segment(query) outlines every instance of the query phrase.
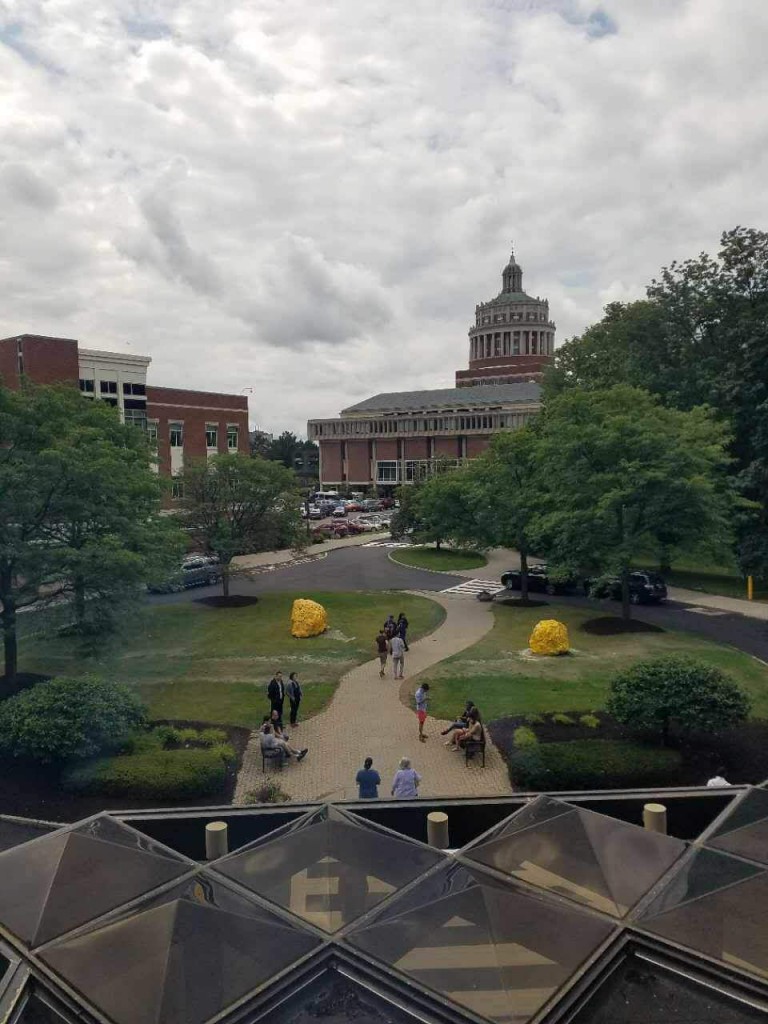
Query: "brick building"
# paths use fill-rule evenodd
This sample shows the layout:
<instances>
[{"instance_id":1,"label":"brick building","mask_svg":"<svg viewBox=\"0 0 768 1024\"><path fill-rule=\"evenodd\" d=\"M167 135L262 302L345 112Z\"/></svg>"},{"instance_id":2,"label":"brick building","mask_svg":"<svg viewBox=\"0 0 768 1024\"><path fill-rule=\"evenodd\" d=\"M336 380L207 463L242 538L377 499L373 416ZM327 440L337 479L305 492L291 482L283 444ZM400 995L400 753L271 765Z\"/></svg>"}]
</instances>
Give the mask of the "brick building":
<instances>
[{"instance_id":1,"label":"brick building","mask_svg":"<svg viewBox=\"0 0 768 1024\"><path fill-rule=\"evenodd\" d=\"M502 290L496 298L476 306L474 325L469 330L469 368L456 371L456 388L379 394L343 410L338 418L309 420L308 437L320 446L320 479L322 486L387 488L427 477L437 462L459 464L482 453L494 432L519 428L538 412L540 405L540 381L544 368L551 362L555 343L555 324L550 320L547 300L527 295L522 289L522 269L512 254L502 273Z\"/></svg>"},{"instance_id":2,"label":"brick building","mask_svg":"<svg viewBox=\"0 0 768 1024\"><path fill-rule=\"evenodd\" d=\"M237 451L248 454L249 445L247 396L162 387L147 384L147 372L151 361L150 357L79 348L77 340L25 334L0 340L0 382L11 388L18 387L22 376L38 384L69 383L78 387L85 398L105 401L118 409L121 419L145 429L158 448L158 471L165 476L178 476L186 460Z\"/></svg>"}]
</instances>

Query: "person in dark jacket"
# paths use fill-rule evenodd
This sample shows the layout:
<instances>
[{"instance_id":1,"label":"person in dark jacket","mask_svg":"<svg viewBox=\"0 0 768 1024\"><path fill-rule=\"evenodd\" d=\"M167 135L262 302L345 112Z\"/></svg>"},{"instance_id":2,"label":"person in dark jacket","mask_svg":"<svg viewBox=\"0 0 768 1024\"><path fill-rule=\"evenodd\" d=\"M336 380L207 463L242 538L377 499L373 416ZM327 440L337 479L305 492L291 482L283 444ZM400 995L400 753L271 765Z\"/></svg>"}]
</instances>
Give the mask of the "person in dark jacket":
<instances>
[{"instance_id":1,"label":"person in dark jacket","mask_svg":"<svg viewBox=\"0 0 768 1024\"><path fill-rule=\"evenodd\" d=\"M400 612L396 624L396 634L403 640L405 647L405 651L408 652L409 648L407 640L407 632L409 624L407 618L403 612Z\"/></svg>"},{"instance_id":2,"label":"person in dark jacket","mask_svg":"<svg viewBox=\"0 0 768 1024\"><path fill-rule=\"evenodd\" d=\"M270 681L267 688L267 695L271 706L271 710L277 710L280 718L282 721L285 695L285 686L283 680L282 673L279 669Z\"/></svg>"},{"instance_id":3,"label":"person in dark jacket","mask_svg":"<svg viewBox=\"0 0 768 1024\"><path fill-rule=\"evenodd\" d=\"M294 727L298 726L298 715L299 707L302 697L302 689L297 677L297 672L291 672L285 688L290 704L290 725Z\"/></svg>"}]
</instances>

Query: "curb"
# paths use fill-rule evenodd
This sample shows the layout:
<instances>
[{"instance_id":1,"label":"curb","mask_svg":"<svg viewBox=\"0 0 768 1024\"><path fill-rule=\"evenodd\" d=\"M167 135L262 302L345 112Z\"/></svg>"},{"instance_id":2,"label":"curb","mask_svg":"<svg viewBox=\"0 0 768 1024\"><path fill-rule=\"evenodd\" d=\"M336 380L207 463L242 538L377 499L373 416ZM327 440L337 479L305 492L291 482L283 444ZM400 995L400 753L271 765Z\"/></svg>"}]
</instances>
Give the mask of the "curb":
<instances>
[{"instance_id":1,"label":"curb","mask_svg":"<svg viewBox=\"0 0 768 1024\"><path fill-rule=\"evenodd\" d=\"M434 574L456 576L458 571L430 569L418 566L413 566L398 560L394 557L394 552L388 552L387 558L395 564L416 571L433 573ZM472 579L472 577L468 577L467 580Z\"/></svg>"}]
</instances>

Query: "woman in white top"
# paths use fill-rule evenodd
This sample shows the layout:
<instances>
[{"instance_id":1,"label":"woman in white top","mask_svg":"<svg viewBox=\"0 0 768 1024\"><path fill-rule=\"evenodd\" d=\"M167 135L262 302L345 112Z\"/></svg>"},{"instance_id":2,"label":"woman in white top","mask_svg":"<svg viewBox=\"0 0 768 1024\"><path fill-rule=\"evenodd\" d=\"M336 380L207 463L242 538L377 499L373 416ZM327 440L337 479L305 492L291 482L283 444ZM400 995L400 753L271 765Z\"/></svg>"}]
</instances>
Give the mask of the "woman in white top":
<instances>
[{"instance_id":1,"label":"woman in white top","mask_svg":"<svg viewBox=\"0 0 768 1024\"><path fill-rule=\"evenodd\" d=\"M391 795L398 799L413 799L418 797L418 789L421 779L419 775L411 766L410 758L402 757L399 763L399 770L395 773L392 784Z\"/></svg>"}]
</instances>

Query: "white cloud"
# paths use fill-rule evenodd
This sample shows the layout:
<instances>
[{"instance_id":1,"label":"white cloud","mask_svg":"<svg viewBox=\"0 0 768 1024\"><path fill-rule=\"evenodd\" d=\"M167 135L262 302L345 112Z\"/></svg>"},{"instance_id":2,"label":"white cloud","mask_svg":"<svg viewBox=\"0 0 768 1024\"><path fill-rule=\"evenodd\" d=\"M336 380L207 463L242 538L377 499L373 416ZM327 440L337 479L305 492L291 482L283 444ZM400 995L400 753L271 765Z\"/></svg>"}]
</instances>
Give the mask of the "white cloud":
<instances>
[{"instance_id":1,"label":"white cloud","mask_svg":"<svg viewBox=\"0 0 768 1024\"><path fill-rule=\"evenodd\" d=\"M0 336L26 331L79 337L84 345L148 352L155 382L227 390L253 386L252 419L264 428L302 430L307 416L328 415L379 390L447 385L466 360L466 333L477 302L496 294L512 236L529 291L547 296L562 340L598 317L606 300L636 297L663 263L716 247L720 231L739 223L765 227L763 185L768 171L767 70L764 54L768 8L763 0L533 0L413 0L405 6L346 0L309 5L299 0L220 1L213 17L210 0L106 0L96 8L85 0L0 0L0 280L3 292Z\"/></svg>"}]
</instances>

